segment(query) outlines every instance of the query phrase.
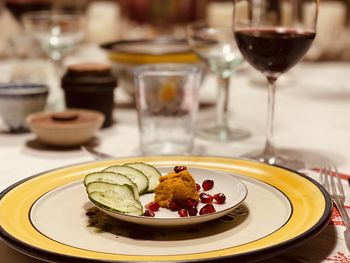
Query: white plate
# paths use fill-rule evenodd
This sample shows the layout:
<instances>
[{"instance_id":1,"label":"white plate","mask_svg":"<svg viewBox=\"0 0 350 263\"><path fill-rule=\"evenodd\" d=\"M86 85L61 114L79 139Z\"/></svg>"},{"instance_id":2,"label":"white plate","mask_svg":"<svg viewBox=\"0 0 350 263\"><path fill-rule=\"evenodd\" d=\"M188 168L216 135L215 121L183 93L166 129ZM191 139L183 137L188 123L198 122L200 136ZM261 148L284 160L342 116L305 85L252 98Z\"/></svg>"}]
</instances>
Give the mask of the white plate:
<instances>
[{"instance_id":1,"label":"white plate","mask_svg":"<svg viewBox=\"0 0 350 263\"><path fill-rule=\"evenodd\" d=\"M188 168L197 183L201 185L204 180L211 179L214 181L214 185L213 189L204 192L213 195L217 193L222 193L226 196L226 200L224 204L213 204L217 212L208 214L188 217L180 217L177 212L162 207L158 212L155 212L155 217L138 216L130 215L112 211L96 206L100 210L113 217L127 222L145 225L161 227L175 227L196 224L205 222L219 218L231 212L244 201L247 195L247 188L240 180L236 179L234 174L221 172L210 170L194 168ZM139 196L143 207L150 202L154 200L154 193ZM174 167L158 167L159 171L164 175L173 170ZM199 211L205 204L199 202L197 209Z\"/></svg>"}]
</instances>

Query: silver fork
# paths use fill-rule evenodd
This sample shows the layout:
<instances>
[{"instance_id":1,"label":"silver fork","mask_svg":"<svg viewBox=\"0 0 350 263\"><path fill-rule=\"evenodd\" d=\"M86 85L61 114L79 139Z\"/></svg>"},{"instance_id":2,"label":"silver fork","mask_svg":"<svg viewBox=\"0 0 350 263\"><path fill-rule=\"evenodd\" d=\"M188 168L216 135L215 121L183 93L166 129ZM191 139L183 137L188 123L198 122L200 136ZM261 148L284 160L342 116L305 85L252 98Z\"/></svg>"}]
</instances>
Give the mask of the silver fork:
<instances>
[{"instance_id":1,"label":"silver fork","mask_svg":"<svg viewBox=\"0 0 350 263\"><path fill-rule=\"evenodd\" d=\"M350 252L350 221L349 216L345 208L344 201L345 203L345 196L343 186L340 179L339 174L335 166L326 166L321 170L320 175L322 184L331 196L340 213L341 217L344 222L346 228L344 232L344 236L346 245Z\"/></svg>"}]
</instances>

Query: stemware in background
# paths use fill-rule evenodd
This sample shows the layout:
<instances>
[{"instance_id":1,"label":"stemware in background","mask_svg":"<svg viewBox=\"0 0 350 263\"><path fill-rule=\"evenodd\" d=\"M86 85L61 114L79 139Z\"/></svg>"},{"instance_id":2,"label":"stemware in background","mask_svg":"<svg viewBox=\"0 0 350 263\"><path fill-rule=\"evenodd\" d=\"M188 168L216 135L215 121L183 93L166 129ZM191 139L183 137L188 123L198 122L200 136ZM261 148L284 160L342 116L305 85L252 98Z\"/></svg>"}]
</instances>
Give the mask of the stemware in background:
<instances>
[{"instance_id":1,"label":"stemware in background","mask_svg":"<svg viewBox=\"0 0 350 263\"><path fill-rule=\"evenodd\" d=\"M234 0L233 27L234 35L238 46L244 57L253 67L259 71L266 77L268 84L268 107L267 130L267 136L264 150L260 153L251 157L262 162L286 166L292 168L299 168L302 162L289 156L279 154L275 148L273 140L273 134L276 82L279 76L291 68L301 60L310 47L315 37L319 0L258 0L254 1L246 0ZM304 12L307 8L308 12Z\"/></svg>"},{"instance_id":2,"label":"stemware in background","mask_svg":"<svg viewBox=\"0 0 350 263\"><path fill-rule=\"evenodd\" d=\"M248 137L250 133L242 128L231 128L228 121L229 110L229 99L230 79L234 72L242 66L243 59L237 47L233 38L232 29L229 27L212 27L204 22L198 22L188 25L186 29L187 37L190 46L199 57L202 60L208 65L210 70L217 78L218 87L217 110L216 123L213 123L206 127L201 127L197 132L200 137L216 141L226 141L239 140Z\"/></svg>"},{"instance_id":3,"label":"stemware in background","mask_svg":"<svg viewBox=\"0 0 350 263\"><path fill-rule=\"evenodd\" d=\"M76 46L79 43L84 39L85 33L85 20L83 14L77 13L69 13L57 11L39 11L37 12L33 12L25 13L22 17L24 26L32 35L55 64L59 75L62 71L62 61L65 56L71 52Z\"/></svg>"}]
</instances>

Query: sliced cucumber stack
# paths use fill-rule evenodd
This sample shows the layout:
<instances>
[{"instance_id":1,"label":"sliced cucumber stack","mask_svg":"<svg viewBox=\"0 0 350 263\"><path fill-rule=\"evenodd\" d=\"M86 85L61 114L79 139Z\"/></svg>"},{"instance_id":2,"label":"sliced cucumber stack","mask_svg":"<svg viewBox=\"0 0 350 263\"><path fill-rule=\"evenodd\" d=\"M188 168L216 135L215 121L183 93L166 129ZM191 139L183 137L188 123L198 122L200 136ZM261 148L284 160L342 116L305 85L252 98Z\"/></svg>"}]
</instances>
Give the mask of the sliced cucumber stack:
<instances>
[{"instance_id":1,"label":"sliced cucumber stack","mask_svg":"<svg viewBox=\"0 0 350 263\"><path fill-rule=\"evenodd\" d=\"M113 184L102 182L92 182L87 185L86 189L90 200L99 207L112 211L135 215L143 215L143 208L140 201L136 200L134 196L133 188L129 185L124 184L124 185Z\"/></svg>"},{"instance_id":2,"label":"sliced cucumber stack","mask_svg":"<svg viewBox=\"0 0 350 263\"><path fill-rule=\"evenodd\" d=\"M103 182L107 183L123 185L125 184L130 185L133 189L135 199L139 200L139 197L137 185L129 178L123 174L111 172L96 172L88 174L85 178L84 181L85 186L92 182Z\"/></svg>"},{"instance_id":3,"label":"sliced cucumber stack","mask_svg":"<svg viewBox=\"0 0 350 263\"><path fill-rule=\"evenodd\" d=\"M111 172L118 173L122 174L126 176L137 185L139 195L140 194L142 194L146 192L148 188L149 183L147 177L140 171L134 168L121 165L116 165L108 167L102 171L105 172Z\"/></svg>"},{"instance_id":4,"label":"sliced cucumber stack","mask_svg":"<svg viewBox=\"0 0 350 263\"><path fill-rule=\"evenodd\" d=\"M97 207L126 214L135 215L143 215L143 207L140 201L139 195L146 193L153 192L158 184L161 174L155 167L141 162L136 162L134 163L128 163L124 165L115 165L105 168L103 171L90 173L84 177L84 184L89 198Z\"/></svg>"},{"instance_id":5,"label":"sliced cucumber stack","mask_svg":"<svg viewBox=\"0 0 350 263\"><path fill-rule=\"evenodd\" d=\"M125 166L130 167L131 167L140 171L146 176L149 182L147 192L153 192L158 184L159 182L159 178L161 177L161 173L154 167L150 165L144 163L138 162L134 162L136 163L130 163L124 164Z\"/></svg>"}]
</instances>

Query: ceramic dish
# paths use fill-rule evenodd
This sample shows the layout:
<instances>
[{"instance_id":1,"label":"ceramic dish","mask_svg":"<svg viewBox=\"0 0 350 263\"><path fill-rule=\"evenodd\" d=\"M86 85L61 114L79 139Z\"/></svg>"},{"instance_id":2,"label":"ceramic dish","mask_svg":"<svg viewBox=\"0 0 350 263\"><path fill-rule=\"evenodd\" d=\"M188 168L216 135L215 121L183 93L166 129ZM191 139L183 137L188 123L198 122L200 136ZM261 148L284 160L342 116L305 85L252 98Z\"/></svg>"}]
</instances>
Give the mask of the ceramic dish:
<instances>
[{"instance_id":1,"label":"ceramic dish","mask_svg":"<svg viewBox=\"0 0 350 263\"><path fill-rule=\"evenodd\" d=\"M10 187L1 194L0 207L0 237L11 246L29 255L49 261L58 262L188 262L244 262L272 257L313 237L323 230L330 220L332 209L332 203L328 194L318 183L303 175L289 170L260 163L249 161L224 158L185 156L181 157L165 156L161 157L146 157L111 160L106 160L76 165L47 172L31 177ZM249 193L243 203L230 215L205 223L179 228L158 228L127 223L108 216L94 207L87 198L82 180L87 173L100 170L114 164L120 164L141 161L159 167L168 167L180 165L211 171L217 178L222 173L232 174L246 185Z\"/></svg>"},{"instance_id":2,"label":"ceramic dish","mask_svg":"<svg viewBox=\"0 0 350 263\"><path fill-rule=\"evenodd\" d=\"M235 178L233 174L229 173L218 172L210 170L194 168L188 168L196 182L200 183L207 179L215 179L214 189L204 192L213 195L217 193L224 193L226 197L225 203L220 205L214 204L216 211L217 212L199 216L185 217L179 217L178 213L162 207L158 212L155 213L155 217L135 216L114 212L102 208L98 208L112 217L128 222L158 227L176 227L201 223L216 219L225 215L233 211L237 206L243 202L247 195L247 188L242 182ZM141 195L140 200L143 206L154 200L154 195L152 192L151 194ZM162 174L165 174L173 169L173 167L161 167L159 169ZM200 203L198 205L198 211L206 204Z\"/></svg>"},{"instance_id":3,"label":"ceramic dish","mask_svg":"<svg viewBox=\"0 0 350 263\"><path fill-rule=\"evenodd\" d=\"M203 64L194 53L189 46L186 40L181 40L164 37L148 40L150 39L133 40L125 40L103 44L101 48L105 50L112 65L114 73L118 76L118 85L133 97L134 95L134 71L136 67L147 64L166 63L176 63L195 64L203 68L205 68Z\"/></svg>"},{"instance_id":4,"label":"ceramic dish","mask_svg":"<svg viewBox=\"0 0 350 263\"><path fill-rule=\"evenodd\" d=\"M83 144L88 142L93 139L98 130L100 129L105 119L103 114L99 111L83 109L68 109L61 112L40 112L29 115L26 119L26 121L31 131L36 134L38 140L44 144L51 145L58 147L69 147Z\"/></svg>"},{"instance_id":5,"label":"ceramic dish","mask_svg":"<svg viewBox=\"0 0 350 263\"><path fill-rule=\"evenodd\" d=\"M24 83L0 83L0 116L2 117L10 132L24 132L28 130L25 120L27 116L36 112L40 112L44 110L46 105L47 98L49 93L49 88L46 84Z\"/></svg>"}]
</instances>

